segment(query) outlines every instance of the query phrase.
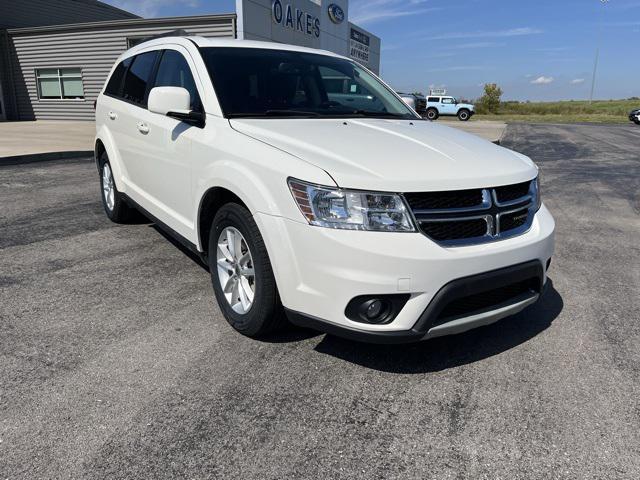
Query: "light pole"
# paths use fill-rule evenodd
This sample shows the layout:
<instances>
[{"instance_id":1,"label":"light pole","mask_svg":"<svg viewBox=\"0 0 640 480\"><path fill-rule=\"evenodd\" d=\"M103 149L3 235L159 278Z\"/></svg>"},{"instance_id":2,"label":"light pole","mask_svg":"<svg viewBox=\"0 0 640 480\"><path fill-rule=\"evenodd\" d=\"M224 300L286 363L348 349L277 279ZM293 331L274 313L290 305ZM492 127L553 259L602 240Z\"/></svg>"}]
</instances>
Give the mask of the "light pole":
<instances>
[{"instance_id":1,"label":"light pole","mask_svg":"<svg viewBox=\"0 0 640 480\"><path fill-rule=\"evenodd\" d=\"M600 45L602 34L602 24L601 22L598 28L597 45L593 72L591 88L589 104L592 104L593 100L595 85L597 70L599 61L600 51ZM606 5L609 0L600 0L602 5Z\"/></svg>"}]
</instances>

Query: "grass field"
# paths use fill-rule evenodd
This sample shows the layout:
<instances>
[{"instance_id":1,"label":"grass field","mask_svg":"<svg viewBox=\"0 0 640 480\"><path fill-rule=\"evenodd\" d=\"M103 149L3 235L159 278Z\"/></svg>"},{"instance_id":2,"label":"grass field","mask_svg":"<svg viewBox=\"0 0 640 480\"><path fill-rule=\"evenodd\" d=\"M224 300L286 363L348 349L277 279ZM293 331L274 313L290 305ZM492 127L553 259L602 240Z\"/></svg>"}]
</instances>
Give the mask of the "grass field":
<instances>
[{"instance_id":1,"label":"grass field","mask_svg":"<svg viewBox=\"0 0 640 480\"><path fill-rule=\"evenodd\" d=\"M628 115L631 110L640 108L640 100L607 100L605 101L595 101L591 104L587 101L535 102L524 103L510 102L503 102L498 114L477 114L472 118L476 120L497 120L512 123L516 122L541 123L629 123Z\"/></svg>"}]
</instances>

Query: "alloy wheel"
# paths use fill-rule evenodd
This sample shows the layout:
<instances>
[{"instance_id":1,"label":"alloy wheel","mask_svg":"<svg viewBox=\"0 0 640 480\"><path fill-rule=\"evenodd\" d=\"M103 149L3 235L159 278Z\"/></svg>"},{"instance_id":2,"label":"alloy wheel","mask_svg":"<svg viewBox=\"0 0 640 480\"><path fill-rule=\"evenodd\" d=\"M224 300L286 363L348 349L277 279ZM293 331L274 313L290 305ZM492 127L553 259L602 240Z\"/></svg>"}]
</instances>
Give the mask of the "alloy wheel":
<instances>
[{"instance_id":1,"label":"alloy wheel","mask_svg":"<svg viewBox=\"0 0 640 480\"><path fill-rule=\"evenodd\" d=\"M255 273L251 251L242 233L234 227L226 227L220 234L218 239L216 256L217 262L218 278L224 295L231 308L238 314L246 314L252 307L255 295Z\"/></svg>"},{"instance_id":2,"label":"alloy wheel","mask_svg":"<svg viewBox=\"0 0 640 480\"><path fill-rule=\"evenodd\" d=\"M112 173L109 164L105 163L103 166L102 175L102 186L105 203L109 211L113 210L115 203L115 188Z\"/></svg>"}]
</instances>

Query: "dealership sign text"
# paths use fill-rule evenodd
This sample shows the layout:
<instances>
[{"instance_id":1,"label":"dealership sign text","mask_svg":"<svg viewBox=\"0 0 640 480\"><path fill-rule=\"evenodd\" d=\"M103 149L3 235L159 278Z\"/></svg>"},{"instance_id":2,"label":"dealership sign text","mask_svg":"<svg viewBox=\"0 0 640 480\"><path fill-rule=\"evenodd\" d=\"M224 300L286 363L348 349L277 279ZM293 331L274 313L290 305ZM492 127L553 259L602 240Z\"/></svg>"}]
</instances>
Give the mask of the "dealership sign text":
<instances>
[{"instance_id":1,"label":"dealership sign text","mask_svg":"<svg viewBox=\"0 0 640 480\"><path fill-rule=\"evenodd\" d=\"M282 0L272 0L272 17L274 22L284 27L318 37L320 36L320 19L316 16L297 8L292 8L291 3L280 1Z\"/></svg>"}]
</instances>

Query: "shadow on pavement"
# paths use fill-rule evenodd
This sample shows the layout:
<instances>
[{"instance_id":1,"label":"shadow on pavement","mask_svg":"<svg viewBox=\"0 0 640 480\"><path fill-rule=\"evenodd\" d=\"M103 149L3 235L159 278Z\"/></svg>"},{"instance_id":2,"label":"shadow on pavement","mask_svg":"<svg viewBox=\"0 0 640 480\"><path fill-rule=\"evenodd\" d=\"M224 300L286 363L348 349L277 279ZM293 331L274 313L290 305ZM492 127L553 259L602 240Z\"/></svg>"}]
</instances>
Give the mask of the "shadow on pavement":
<instances>
[{"instance_id":1,"label":"shadow on pavement","mask_svg":"<svg viewBox=\"0 0 640 480\"><path fill-rule=\"evenodd\" d=\"M549 279L547 287L541 299L535 304L516 315L491 325L457 335L438 338L419 343L406 345L373 345L354 342L327 335L316 347L316 351L375 370L393 373L403 373L408 374L440 371L476 362L504 352L530 340L548 328L563 310L563 300Z\"/></svg>"}]
</instances>

